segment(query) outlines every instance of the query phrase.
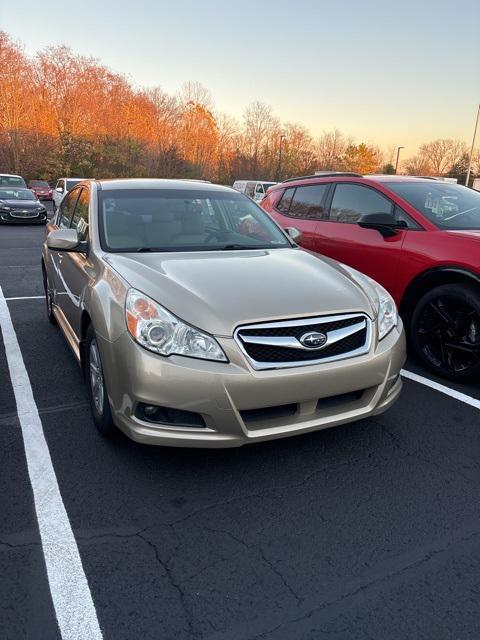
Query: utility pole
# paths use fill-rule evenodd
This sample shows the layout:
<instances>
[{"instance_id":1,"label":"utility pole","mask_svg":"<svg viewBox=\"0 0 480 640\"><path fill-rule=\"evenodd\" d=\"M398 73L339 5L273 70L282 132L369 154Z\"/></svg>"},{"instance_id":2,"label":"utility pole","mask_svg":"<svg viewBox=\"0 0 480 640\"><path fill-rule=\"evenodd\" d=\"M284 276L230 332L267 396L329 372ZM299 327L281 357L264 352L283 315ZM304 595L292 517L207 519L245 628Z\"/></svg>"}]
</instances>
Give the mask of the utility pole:
<instances>
[{"instance_id":1,"label":"utility pole","mask_svg":"<svg viewBox=\"0 0 480 640\"><path fill-rule=\"evenodd\" d=\"M395 174L397 174L399 160L400 150L406 148L403 146L399 146L397 149L396 163L395 166Z\"/></svg>"},{"instance_id":2,"label":"utility pole","mask_svg":"<svg viewBox=\"0 0 480 640\"><path fill-rule=\"evenodd\" d=\"M283 134L280 135L279 144L279 159L278 163L277 180L278 182L280 179L281 173L282 153L282 141L287 137Z\"/></svg>"},{"instance_id":3,"label":"utility pole","mask_svg":"<svg viewBox=\"0 0 480 640\"><path fill-rule=\"evenodd\" d=\"M465 184L465 186L468 186L470 175L474 149L476 136L478 125L480 113L480 102L479 104L476 119L472 142L469 159L469 163L467 173Z\"/></svg>"},{"instance_id":4,"label":"utility pole","mask_svg":"<svg viewBox=\"0 0 480 640\"><path fill-rule=\"evenodd\" d=\"M130 134L130 126L134 124L134 122L132 121L128 121L127 124L127 129L128 151L128 163L129 165L128 170L129 174L132 168L132 142ZM131 177L130 175L127 177Z\"/></svg>"}]
</instances>

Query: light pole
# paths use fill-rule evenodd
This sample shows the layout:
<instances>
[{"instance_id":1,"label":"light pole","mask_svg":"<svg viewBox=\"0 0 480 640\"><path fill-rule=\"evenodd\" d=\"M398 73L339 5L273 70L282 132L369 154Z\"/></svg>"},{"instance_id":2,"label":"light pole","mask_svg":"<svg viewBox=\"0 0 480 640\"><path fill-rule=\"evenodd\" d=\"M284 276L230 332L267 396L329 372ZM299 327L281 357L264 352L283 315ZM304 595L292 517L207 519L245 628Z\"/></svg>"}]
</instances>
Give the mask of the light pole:
<instances>
[{"instance_id":1,"label":"light pole","mask_svg":"<svg viewBox=\"0 0 480 640\"><path fill-rule=\"evenodd\" d=\"M480 113L480 102L478 108L477 113L476 122L473 135L472 143L470 153L469 162L466 179L465 184L465 186L468 186L471 170L472 161L473 155L476 136L478 125Z\"/></svg>"},{"instance_id":2,"label":"light pole","mask_svg":"<svg viewBox=\"0 0 480 640\"><path fill-rule=\"evenodd\" d=\"M277 175L277 181L281 180L280 179L281 172L282 152L282 141L287 137L283 134L281 134L279 140L279 157Z\"/></svg>"},{"instance_id":3,"label":"light pole","mask_svg":"<svg viewBox=\"0 0 480 640\"><path fill-rule=\"evenodd\" d=\"M397 152L395 168L395 174L397 174L399 160L400 150L405 148L404 146L401 146L397 147Z\"/></svg>"},{"instance_id":4,"label":"light pole","mask_svg":"<svg viewBox=\"0 0 480 640\"><path fill-rule=\"evenodd\" d=\"M134 124L134 122L132 121L128 121L127 124L127 133L128 151L127 149L128 157L128 170L129 174L132 166L132 145L130 133L130 126Z\"/></svg>"}]
</instances>

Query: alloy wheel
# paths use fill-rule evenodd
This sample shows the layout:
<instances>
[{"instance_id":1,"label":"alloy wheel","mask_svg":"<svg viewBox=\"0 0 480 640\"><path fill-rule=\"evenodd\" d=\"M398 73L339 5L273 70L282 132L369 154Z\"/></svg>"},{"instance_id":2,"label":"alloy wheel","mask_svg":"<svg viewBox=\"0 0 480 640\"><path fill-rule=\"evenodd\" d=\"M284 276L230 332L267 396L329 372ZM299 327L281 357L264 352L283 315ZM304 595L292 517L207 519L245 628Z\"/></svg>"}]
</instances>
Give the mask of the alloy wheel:
<instances>
[{"instance_id":1,"label":"alloy wheel","mask_svg":"<svg viewBox=\"0 0 480 640\"><path fill-rule=\"evenodd\" d=\"M465 372L480 362L480 314L464 299L451 294L445 294L436 297L428 301L421 311L418 323L417 336L420 348L424 356L434 367L444 369L454 374Z\"/></svg>"},{"instance_id":2,"label":"alloy wheel","mask_svg":"<svg viewBox=\"0 0 480 640\"><path fill-rule=\"evenodd\" d=\"M103 415L104 401L104 389L103 374L98 346L96 340L94 339L90 342L89 357L89 362L90 384L93 399L95 407L99 415Z\"/></svg>"}]
</instances>

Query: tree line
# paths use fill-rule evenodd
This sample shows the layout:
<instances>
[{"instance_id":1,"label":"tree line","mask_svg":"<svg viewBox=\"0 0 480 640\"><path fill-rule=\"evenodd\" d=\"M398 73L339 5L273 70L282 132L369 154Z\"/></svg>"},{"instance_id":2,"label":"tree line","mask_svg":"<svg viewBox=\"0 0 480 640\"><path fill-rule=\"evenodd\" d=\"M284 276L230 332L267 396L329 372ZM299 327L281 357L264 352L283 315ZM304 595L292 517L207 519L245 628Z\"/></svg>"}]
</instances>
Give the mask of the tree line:
<instances>
[{"instance_id":1,"label":"tree line","mask_svg":"<svg viewBox=\"0 0 480 640\"><path fill-rule=\"evenodd\" d=\"M396 147L384 149L366 142L359 142L337 130L325 132L315 140L301 123L281 123L270 107L260 101L247 106L240 121L218 111L208 90L198 83L188 81L176 95L170 95L159 87L146 89L133 86L123 75L114 73L95 59L76 55L66 46L57 46L28 57L21 46L0 30L0 171L20 174L28 178L54 179L63 175L87 177L177 177L207 179L230 185L236 179L256 178L273 180L325 170L394 173ZM459 178L467 172L468 154L466 143L457 140L441 139L421 145L417 155L400 164L399 171L415 175L454 175ZM480 152L474 158L473 175L480 173Z\"/></svg>"}]
</instances>

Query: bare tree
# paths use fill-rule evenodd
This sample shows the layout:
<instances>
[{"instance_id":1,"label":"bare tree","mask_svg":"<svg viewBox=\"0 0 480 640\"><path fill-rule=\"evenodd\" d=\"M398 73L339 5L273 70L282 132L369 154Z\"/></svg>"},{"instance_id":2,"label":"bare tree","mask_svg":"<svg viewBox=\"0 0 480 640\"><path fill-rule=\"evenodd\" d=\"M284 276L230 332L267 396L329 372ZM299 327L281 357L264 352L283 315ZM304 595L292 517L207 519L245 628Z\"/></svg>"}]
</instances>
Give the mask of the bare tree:
<instances>
[{"instance_id":1,"label":"bare tree","mask_svg":"<svg viewBox=\"0 0 480 640\"><path fill-rule=\"evenodd\" d=\"M338 170L342 169L342 165L343 157L348 146L352 144L353 140L345 137L343 133L337 129L328 132L324 132L315 144L317 167L320 170Z\"/></svg>"},{"instance_id":2,"label":"bare tree","mask_svg":"<svg viewBox=\"0 0 480 640\"><path fill-rule=\"evenodd\" d=\"M282 150L282 162L280 179L286 176L305 175L310 173L315 170L316 164L316 158L311 137L307 129L302 125L295 123L286 123L282 129L282 132L285 137L283 141Z\"/></svg>"},{"instance_id":3,"label":"bare tree","mask_svg":"<svg viewBox=\"0 0 480 640\"><path fill-rule=\"evenodd\" d=\"M244 145L245 151L252 159L252 170L253 176L258 177L261 153L264 157L263 160L268 160L276 141L274 136L278 137L280 128L280 124L277 119L273 116L271 107L263 103L257 101L249 105L246 109L243 116L244 124Z\"/></svg>"},{"instance_id":4,"label":"bare tree","mask_svg":"<svg viewBox=\"0 0 480 640\"><path fill-rule=\"evenodd\" d=\"M431 167L432 174L440 176L446 173L451 165L458 161L466 151L465 143L457 140L447 139L438 139L431 142L423 144L419 150L419 155L423 162Z\"/></svg>"},{"instance_id":5,"label":"bare tree","mask_svg":"<svg viewBox=\"0 0 480 640\"><path fill-rule=\"evenodd\" d=\"M419 176L429 176L434 174L430 160L423 155L419 154L405 160L402 164L403 171L408 175Z\"/></svg>"}]
</instances>

